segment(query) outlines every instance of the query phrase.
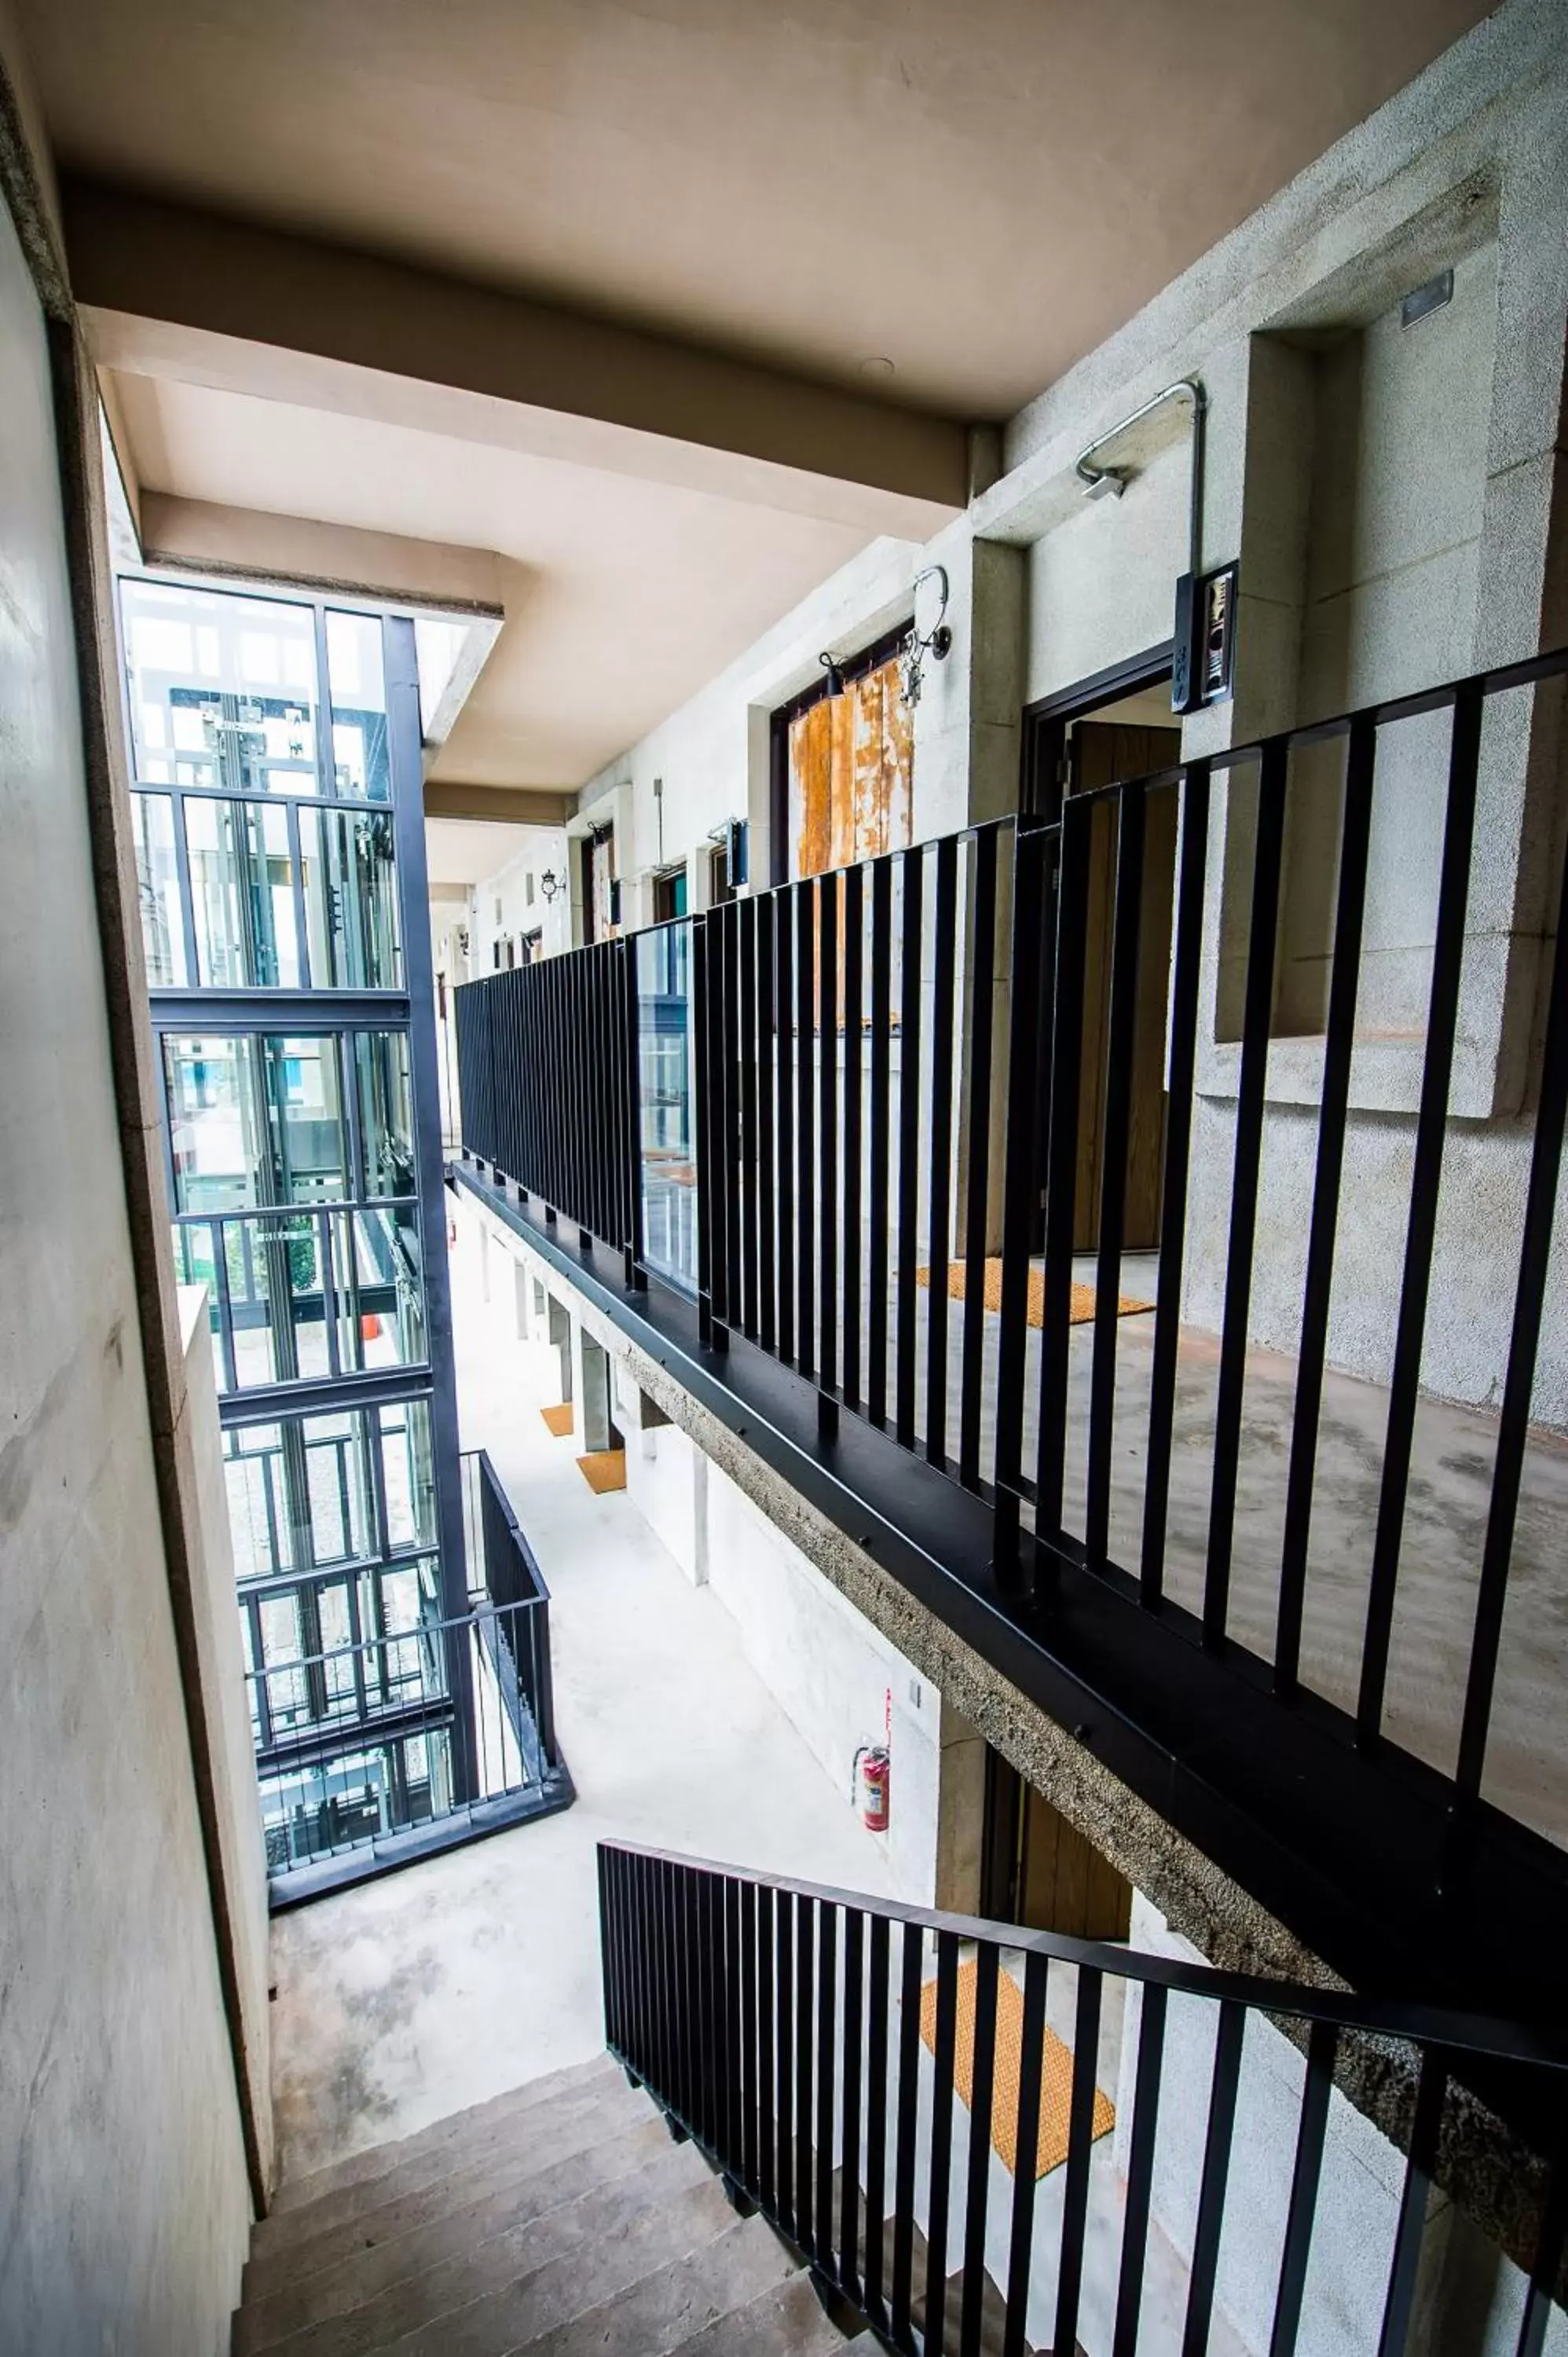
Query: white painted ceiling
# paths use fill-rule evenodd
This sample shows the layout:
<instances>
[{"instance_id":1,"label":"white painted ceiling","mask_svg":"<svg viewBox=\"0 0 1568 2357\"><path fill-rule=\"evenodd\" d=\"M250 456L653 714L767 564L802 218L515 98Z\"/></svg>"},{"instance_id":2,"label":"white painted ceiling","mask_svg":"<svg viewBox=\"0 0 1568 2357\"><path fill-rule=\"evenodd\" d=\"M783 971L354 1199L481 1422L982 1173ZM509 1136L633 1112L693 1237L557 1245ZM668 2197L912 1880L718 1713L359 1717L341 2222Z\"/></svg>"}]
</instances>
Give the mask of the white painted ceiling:
<instances>
[{"instance_id":1,"label":"white painted ceiling","mask_svg":"<svg viewBox=\"0 0 1568 2357\"><path fill-rule=\"evenodd\" d=\"M481 881L531 852L542 866L551 865L559 869L562 863L564 836L559 831L489 821L431 819L424 823L428 874L431 884L471 885Z\"/></svg>"},{"instance_id":2,"label":"white painted ceiling","mask_svg":"<svg viewBox=\"0 0 1568 2357\"><path fill-rule=\"evenodd\" d=\"M432 770L435 778L502 786L575 788L668 714L865 544L863 533L844 525L410 428L166 380L123 374L114 385L142 486L199 500L497 551L501 557L506 624Z\"/></svg>"},{"instance_id":3,"label":"white painted ceiling","mask_svg":"<svg viewBox=\"0 0 1568 2357\"><path fill-rule=\"evenodd\" d=\"M972 418L1006 418L1487 12L1479 0L18 0L55 145L66 166L397 255L851 382L871 362L877 393Z\"/></svg>"}]
</instances>

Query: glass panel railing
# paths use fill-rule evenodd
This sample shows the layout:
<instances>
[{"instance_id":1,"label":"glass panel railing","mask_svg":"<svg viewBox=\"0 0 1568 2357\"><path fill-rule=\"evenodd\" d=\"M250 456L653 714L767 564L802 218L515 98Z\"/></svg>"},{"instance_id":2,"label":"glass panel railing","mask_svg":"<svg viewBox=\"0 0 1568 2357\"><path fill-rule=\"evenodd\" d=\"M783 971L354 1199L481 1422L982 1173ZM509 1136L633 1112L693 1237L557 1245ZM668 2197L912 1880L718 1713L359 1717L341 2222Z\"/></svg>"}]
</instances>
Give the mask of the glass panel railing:
<instances>
[{"instance_id":1,"label":"glass panel railing","mask_svg":"<svg viewBox=\"0 0 1568 2357\"><path fill-rule=\"evenodd\" d=\"M650 1269L694 1294L697 1285L697 1181L692 1086L693 1054L690 983L691 925L678 920L639 934L635 942L638 995L638 1048L644 1259Z\"/></svg>"}]
</instances>

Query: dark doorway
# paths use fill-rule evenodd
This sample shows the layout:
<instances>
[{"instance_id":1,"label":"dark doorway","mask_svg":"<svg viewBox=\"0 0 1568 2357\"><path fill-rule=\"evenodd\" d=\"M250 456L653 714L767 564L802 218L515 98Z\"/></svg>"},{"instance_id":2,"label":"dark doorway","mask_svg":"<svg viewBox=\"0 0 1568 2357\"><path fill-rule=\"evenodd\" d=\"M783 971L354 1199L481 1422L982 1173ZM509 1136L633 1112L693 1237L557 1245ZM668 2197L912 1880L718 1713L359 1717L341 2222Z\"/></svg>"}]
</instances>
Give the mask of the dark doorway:
<instances>
[{"instance_id":1,"label":"dark doorway","mask_svg":"<svg viewBox=\"0 0 1568 2357\"><path fill-rule=\"evenodd\" d=\"M662 923L684 917L687 912L687 872L685 864L656 873L653 881L653 922Z\"/></svg>"},{"instance_id":2,"label":"dark doorway","mask_svg":"<svg viewBox=\"0 0 1568 2357\"><path fill-rule=\"evenodd\" d=\"M585 839L583 845L583 937L585 944L609 938L615 922L615 870L613 826L597 827Z\"/></svg>"},{"instance_id":3,"label":"dark doorway","mask_svg":"<svg viewBox=\"0 0 1568 2357\"><path fill-rule=\"evenodd\" d=\"M735 899L734 883L731 876L728 838L711 848L708 854L708 906L715 909Z\"/></svg>"},{"instance_id":4,"label":"dark doorway","mask_svg":"<svg viewBox=\"0 0 1568 2357\"><path fill-rule=\"evenodd\" d=\"M1086 1939L1124 1941L1130 1936L1133 1886L1047 1800L989 1748L986 1761L986 1813L982 1870L982 1912L991 1920Z\"/></svg>"},{"instance_id":5,"label":"dark doorway","mask_svg":"<svg viewBox=\"0 0 1568 2357\"><path fill-rule=\"evenodd\" d=\"M1023 807L1053 823L1072 795L1169 769L1180 759L1180 726L1169 710L1171 650L1165 645L1026 709L1024 722ZM1175 791L1153 794L1147 803L1123 1237L1126 1251L1157 1247L1165 1142L1165 1045L1178 809ZM1099 1237L1101 1135L1110 1017L1109 988L1116 871L1116 813L1109 802L1095 808L1091 833L1074 1248L1093 1251Z\"/></svg>"}]
</instances>

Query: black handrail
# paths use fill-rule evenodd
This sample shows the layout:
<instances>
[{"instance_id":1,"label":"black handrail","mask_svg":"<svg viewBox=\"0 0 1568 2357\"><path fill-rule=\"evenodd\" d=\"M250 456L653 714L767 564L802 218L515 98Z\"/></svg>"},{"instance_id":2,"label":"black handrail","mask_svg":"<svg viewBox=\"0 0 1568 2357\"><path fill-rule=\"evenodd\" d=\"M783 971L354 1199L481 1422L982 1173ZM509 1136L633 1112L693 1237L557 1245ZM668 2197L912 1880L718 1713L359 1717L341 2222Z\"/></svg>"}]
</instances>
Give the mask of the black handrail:
<instances>
[{"instance_id":1,"label":"black handrail","mask_svg":"<svg viewBox=\"0 0 1568 2357\"><path fill-rule=\"evenodd\" d=\"M1097 2315L1095 2339L1123 2357L1134 2351L1155 2224L1174 2233L1173 2176L1197 2201L1186 2266L1184 2351L1203 2352L1229 2265L1269 2268L1273 2285L1270 2357L1292 2357L1302 2319L1342 2287L1310 2269L1322 2190L1337 2155L1336 2073L1353 2071L1356 2041L1373 2039L1385 2069L1393 2040L1411 2096L1401 2137L1407 2158L1385 2278L1379 2357L1402 2357L1411 2321L1431 2185L1441 2179L1461 2107L1455 2074L1471 2059L1507 2063L1541 2082L1550 2116L1568 2120L1568 2040L1476 2015L1218 1972L1208 1967L622 1845L600 1843L598 1863L607 2043L721 2172L737 2205L758 2208L802 2253L822 2294L845 2303L887 2349L976 2352L983 2323L1000 2329L1003 2357L1025 2357L1029 2342L1070 2351L1086 2331L1088 2239L1122 2222L1112 2313ZM1520 2357L1538 2357L1563 2274L1568 2166L1534 2171L1514 2242L1527 2274L1517 2344ZM1300 2099L1278 2170L1283 2205L1258 2201L1270 2116L1243 2072L1248 2051L1286 2024L1306 2050ZM1139 1997L1124 2005L1119 2091L1133 2088L1123 2179L1112 2190L1092 2148L1107 2125L1097 2093L1108 1983ZM1177 2038L1189 2063L1208 2038L1170 2000L1201 2002L1214 2028L1208 2101L1186 2115L1164 2066ZM1069 2090L1055 2096L1056 2161L1037 2148L1052 2012L1064 2033ZM1246 2232L1224 2243L1234 2158L1248 2163ZM1054 2249L1036 2181L1057 2165L1065 2171ZM998 2080L1015 2056L1016 2089L997 2110ZM988 2232L988 2205L1006 2200L1006 2232ZM1361 2266L1376 2233L1354 2245Z\"/></svg>"}]
</instances>

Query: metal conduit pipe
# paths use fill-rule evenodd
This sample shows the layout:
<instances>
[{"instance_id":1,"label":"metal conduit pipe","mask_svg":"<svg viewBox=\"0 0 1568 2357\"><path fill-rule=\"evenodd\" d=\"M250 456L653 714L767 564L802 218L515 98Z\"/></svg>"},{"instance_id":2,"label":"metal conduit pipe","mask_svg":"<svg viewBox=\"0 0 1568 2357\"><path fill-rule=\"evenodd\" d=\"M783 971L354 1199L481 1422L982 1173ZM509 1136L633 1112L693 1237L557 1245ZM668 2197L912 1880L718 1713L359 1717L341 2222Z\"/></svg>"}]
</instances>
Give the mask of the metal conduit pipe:
<instances>
[{"instance_id":1,"label":"metal conduit pipe","mask_svg":"<svg viewBox=\"0 0 1568 2357\"><path fill-rule=\"evenodd\" d=\"M1196 574L1201 567L1201 535L1205 420L1208 407L1207 391L1199 379L1181 379L1167 385L1131 413L1097 436L1075 458L1074 468L1089 497L1122 496L1129 478L1117 468L1102 468L1093 465L1093 455L1131 427L1172 401L1180 400L1192 404L1192 461L1189 498L1189 569Z\"/></svg>"},{"instance_id":2,"label":"metal conduit pipe","mask_svg":"<svg viewBox=\"0 0 1568 2357\"><path fill-rule=\"evenodd\" d=\"M1100 468L1093 463L1094 455L1119 436L1168 403L1178 400L1191 403L1192 426L1188 529L1189 551L1187 573L1177 584L1176 625L1173 635L1176 649L1173 680L1173 708L1179 712L1189 709L1196 696L1197 670L1197 584L1201 576L1205 435L1208 398L1202 381L1194 378L1174 381L1083 447L1073 465L1088 497L1122 496L1129 478L1115 468Z\"/></svg>"}]
</instances>

